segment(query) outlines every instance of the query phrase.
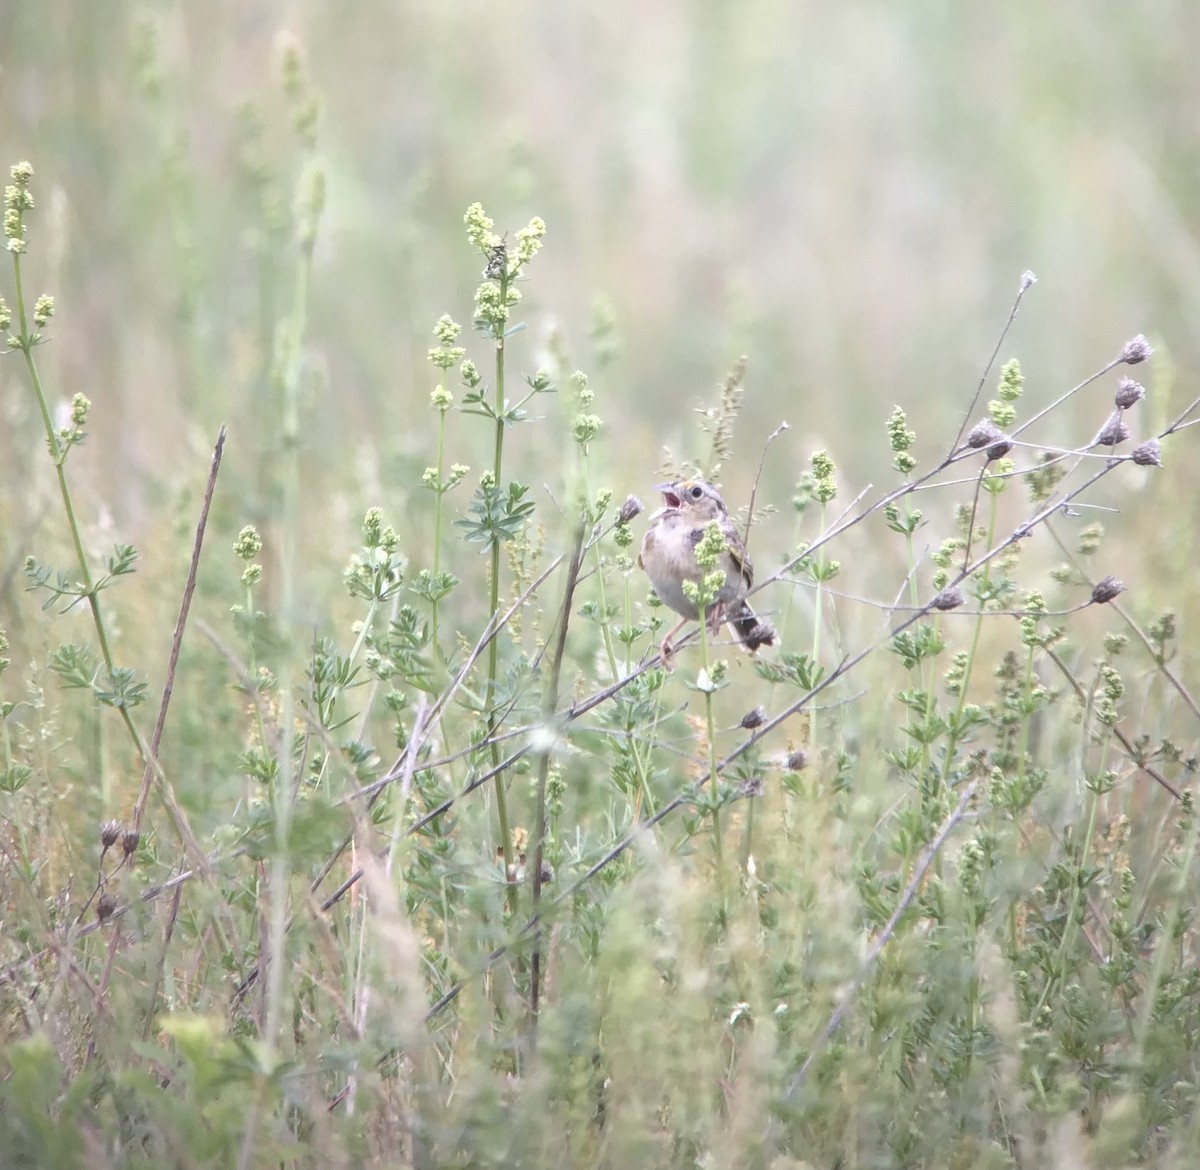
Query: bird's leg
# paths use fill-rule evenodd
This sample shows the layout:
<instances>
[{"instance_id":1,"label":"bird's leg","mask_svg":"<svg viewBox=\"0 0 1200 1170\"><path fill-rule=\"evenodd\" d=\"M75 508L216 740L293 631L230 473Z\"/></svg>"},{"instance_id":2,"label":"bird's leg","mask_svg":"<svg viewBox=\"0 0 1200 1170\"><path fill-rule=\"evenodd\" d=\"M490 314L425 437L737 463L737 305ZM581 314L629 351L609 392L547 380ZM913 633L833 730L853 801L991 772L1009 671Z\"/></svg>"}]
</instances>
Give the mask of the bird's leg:
<instances>
[{"instance_id":1,"label":"bird's leg","mask_svg":"<svg viewBox=\"0 0 1200 1170\"><path fill-rule=\"evenodd\" d=\"M706 615L708 620L709 628L712 637L716 638L719 634L722 625L726 619L727 605L723 602L718 602L709 608Z\"/></svg>"},{"instance_id":2,"label":"bird's leg","mask_svg":"<svg viewBox=\"0 0 1200 1170\"><path fill-rule=\"evenodd\" d=\"M660 645L660 652L663 667L669 672L674 670L674 650L671 644L673 638L687 623L691 619L684 618L664 636Z\"/></svg>"}]
</instances>

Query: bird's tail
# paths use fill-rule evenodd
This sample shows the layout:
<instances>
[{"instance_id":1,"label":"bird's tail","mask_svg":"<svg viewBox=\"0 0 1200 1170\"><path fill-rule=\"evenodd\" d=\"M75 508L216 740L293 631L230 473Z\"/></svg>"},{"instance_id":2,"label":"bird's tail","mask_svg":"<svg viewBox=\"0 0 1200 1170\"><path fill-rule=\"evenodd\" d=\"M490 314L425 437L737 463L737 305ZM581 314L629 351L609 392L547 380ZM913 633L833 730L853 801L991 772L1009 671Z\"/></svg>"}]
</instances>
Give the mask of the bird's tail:
<instances>
[{"instance_id":1,"label":"bird's tail","mask_svg":"<svg viewBox=\"0 0 1200 1170\"><path fill-rule=\"evenodd\" d=\"M777 641L777 632L771 624L757 615L747 603L743 602L728 614L728 620L740 642L750 652L756 652L760 647L772 645Z\"/></svg>"}]
</instances>

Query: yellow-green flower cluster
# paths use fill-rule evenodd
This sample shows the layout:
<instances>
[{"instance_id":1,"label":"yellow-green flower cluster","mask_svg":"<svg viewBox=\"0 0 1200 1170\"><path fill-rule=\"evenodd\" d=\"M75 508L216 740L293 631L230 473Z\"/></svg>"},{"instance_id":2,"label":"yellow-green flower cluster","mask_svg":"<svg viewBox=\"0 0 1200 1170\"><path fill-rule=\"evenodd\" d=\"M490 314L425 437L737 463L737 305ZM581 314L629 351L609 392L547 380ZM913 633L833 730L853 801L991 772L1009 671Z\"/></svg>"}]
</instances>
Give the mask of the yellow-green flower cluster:
<instances>
[{"instance_id":1,"label":"yellow-green flower cluster","mask_svg":"<svg viewBox=\"0 0 1200 1170\"><path fill-rule=\"evenodd\" d=\"M300 246L305 252L311 252L315 244L320 219L325 207L326 199L326 179L324 169L319 166L312 166L307 173L303 196L300 201L298 220L297 239Z\"/></svg>"},{"instance_id":2,"label":"yellow-green flower cluster","mask_svg":"<svg viewBox=\"0 0 1200 1170\"><path fill-rule=\"evenodd\" d=\"M595 396L589 385L587 375L580 371L575 371L568 380L574 394L578 408L573 420L572 429L575 441L582 446L586 446L599 432L603 424L601 418L590 410Z\"/></svg>"},{"instance_id":3,"label":"yellow-green flower cluster","mask_svg":"<svg viewBox=\"0 0 1200 1170\"><path fill-rule=\"evenodd\" d=\"M362 528L363 546L370 549L378 548L389 554L395 551L398 545L398 538L394 529L390 525L384 526L383 521L383 510L378 507L371 507L365 514Z\"/></svg>"},{"instance_id":4,"label":"yellow-green flower cluster","mask_svg":"<svg viewBox=\"0 0 1200 1170\"><path fill-rule=\"evenodd\" d=\"M1015 403L1021 395L1024 380L1018 359L1013 358L1002 367L997 393L997 399L990 401L988 405L989 416L998 427L1006 430L1011 427L1016 417Z\"/></svg>"},{"instance_id":5,"label":"yellow-green flower cluster","mask_svg":"<svg viewBox=\"0 0 1200 1170\"><path fill-rule=\"evenodd\" d=\"M933 588L940 591L945 588L949 581L953 564L956 559L955 554L965 548L966 542L964 538L960 536L946 538L937 549L931 553L930 558L937 569L932 579Z\"/></svg>"},{"instance_id":6,"label":"yellow-green flower cluster","mask_svg":"<svg viewBox=\"0 0 1200 1170\"><path fill-rule=\"evenodd\" d=\"M983 489L993 495L997 495L1004 491L1009 479L1015 471L1015 464L1009 456L990 461L985 470L982 481Z\"/></svg>"},{"instance_id":7,"label":"yellow-green flower cluster","mask_svg":"<svg viewBox=\"0 0 1200 1170\"><path fill-rule=\"evenodd\" d=\"M248 562L258 556L263 546L262 540L255 527L247 525L241 530L234 544L233 549L237 557Z\"/></svg>"},{"instance_id":8,"label":"yellow-green flower cluster","mask_svg":"<svg viewBox=\"0 0 1200 1170\"><path fill-rule=\"evenodd\" d=\"M453 402L453 394L443 385L439 383L431 393L430 397L431 405L443 414L449 409Z\"/></svg>"},{"instance_id":9,"label":"yellow-green flower cluster","mask_svg":"<svg viewBox=\"0 0 1200 1170\"><path fill-rule=\"evenodd\" d=\"M302 143L311 150L316 144L320 107L319 95L311 91L301 44L294 38L285 34L280 40L280 55L282 83L284 91L292 106L293 125Z\"/></svg>"},{"instance_id":10,"label":"yellow-green flower cluster","mask_svg":"<svg viewBox=\"0 0 1200 1170\"><path fill-rule=\"evenodd\" d=\"M705 573L701 584L686 580L682 584L684 595L700 608L706 607L715 601L726 579L725 571L718 567L718 562L727 549L727 542L718 521L712 520L707 525L703 535L695 548L695 558L698 565Z\"/></svg>"},{"instance_id":11,"label":"yellow-green flower cluster","mask_svg":"<svg viewBox=\"0 0 1200 1170\"><path fill-rule=\"evenodd\" d=\"M520 267L529 262L541 248L546 231L546 226L542 218L534 216L527 226L517 232L516 266Z\"/></svg>"},{"instance_id":12,"label":"yellow-green flower cluster","mask_svg":"<svg viewBox=\"0 0 1200 1170\"><path fill-rule=\"evenodd\" d=\"M508 287L502 291L500 285L488 279L478 286L475 295L475 320L495 336L500 338L508 321L510 309L522 300L521 291L514 287Z\"/></svg>"},{"instance_id":13,"label":"yellow-green flower cluster","mask_svg":"<svg viewBox=\"0 0 1200 1170\"><path fill-rule=\"evenodd\" d=\"M248 587L254 585L262 578L262 566L252 562L261 552L263 545L261 537L253 526L244 526L240 532L233 546L233 551L238 558L247 563L241 577L241 583ZM235 612L240 612L241 607L235 607Z\"/></svg>"},{"instance_id":14,"label":"yellow-green flower cluster","mask_svg":"<svg viewBox=\"0 0 1200 1170\"><path fill-rule=\"evenodd\" d=\"M471 389L477 389L482 381L482 377L479 373L473 361L466 359L461 363L460 370L460 375L464 383Z\"/></svg>"},{"instance_id":15,"label":"yellow-green flower cluster","mask_svg":"<svg viewBox=\"0 0 1200 1170\"><path fill-rule=\"evenodd\" d=\"M916 436L914 431L907 428L906 412L897 404L887 423L887 428L890 446L894 453L893 465L902 474L907 475L916 468L916 459L909 454L909 449L915 441Z\"/></svg>"},{"instance_id":16,"label":"yellow-green flower cluster","mask_svg":"<svg viewBox=\"0 0 1200 1170\"><path fill-rule=\"evenodd\" d=\"M31 165L27 162L19 162L9 170L13 182L5 187L4 233L7 239L8 250L13 253L21 253L25 251L25 233L24 214L35 206L29 188L33 173Z\"/></svg>"},{"instance_id":17,"label":"yellow-green flower cluster","mask_svg":"<svg viewBox=\"0 0 1200 1170\"><path fill-rule=\"evenodd\" d=\"M470 470L469 465L456 463L451 465L448 474L444 480L439 479L439 472L437 467L427 467L422 474L421 482L423 487L441 494L456 486L466 475Z\"/></svg>"},{"instance_id":18,"label":"yellow-green flower cluster","mask_svg":"<svg viewBox=\"0 0 1200 1170\"><path fill-rule=\"evenodd\" d=\"M1097 707L1097 717L1100 722L1108 726L1114 725L1118 719L1117 705L1125 693L1125 686L1119 673L1112 665L1105 664L1100 667L1100 676L1102 687L1102 694Z\"/></svg>"},{"instance_id":19,"label":"yellow-green flower cluster","mask_svg":"<svg viewBox=\"0 0 1200 1170\"><path fill-rule=\"evenodd\" d=\"M836 466L830 455L825 451L813 452L810 460L813 478L812 492L816 500L821 504L827 504L837 496L837 486L833 479L836 473Z\"/></svg>"},{"instance_id":20,"label":"yellow-green flower cluster","mask_svg":"<svg viewBox=\"0 0 1200 1170\"><path fill-rule=\"evenodd\" d=\"M720 524L715 520L710 520L706 526L703 536L696 546L695 553L696 562L702 569L710 570L716 567L722 554L726 552L728 546Z\"/></svg>"},{"instance_id":21,"label":"yellow-green flower cluster","mask_svg":"<svg viewBox=\"0 0 1200 1170\"><path fill-rule=\"evenodd\" d=\"M468 239L473 246L486 255L502 241L494 232L494 221L486 215L481 204L476 202L469 206L464 216Z\"/></svg>"},{"instance_id":22,"label":"yellow-green flower cluster","mask_svg":"<svg viewBox=\"0 0 1200 1170\"><path fill-rule=\"evenodd\" d=\"M435 324L434 333L438 340L438 346L427 351L428 360L437 367L447 369L461 362L465 354L465 349L454 344L462 328L448 314L443 314Z\"/></svg>"}]
</instances>

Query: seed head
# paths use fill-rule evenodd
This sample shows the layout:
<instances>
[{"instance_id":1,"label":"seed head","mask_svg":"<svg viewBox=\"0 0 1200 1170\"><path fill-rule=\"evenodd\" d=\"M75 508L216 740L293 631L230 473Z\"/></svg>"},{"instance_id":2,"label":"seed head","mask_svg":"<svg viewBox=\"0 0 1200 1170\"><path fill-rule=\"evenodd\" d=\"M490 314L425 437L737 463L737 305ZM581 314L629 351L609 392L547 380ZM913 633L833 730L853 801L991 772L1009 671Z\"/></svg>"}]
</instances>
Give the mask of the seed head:
<instances>
[{"instance_id":1,"label":"seed head","mask_svg":"<svg viewBox=\"0 0 1200 1170\"><path fill-rule=\"evenodd\" d=\"M112 820L108 820L102 823L100 830L100 838L103 850L107 851L110 848L115 844L121 835L122 831L122 827L119 822Z\"/></svg>"},{"instance_id":2,"label":"seed head","mask_svg":"<svg viewBox=\"0 0 1200 1170\"><path fill-rule=\"evenodd\" d=\"M1139 383L1127 377L1121 377L1115 396L1115 405L1122 410L1129 409L1145 397L1146 392L1144 387Z\"/></svg>"},{"instance_id":3,"label":"seed head","mask_svg":"<svg viewBox=\"0 0 1200 1170\"><path fill-rule=\"evenodd\" d=\"M128 829L123 832L121 842L124 855L127 858L133 855L136 851L140 842L140 833L135 829Z\"/></svg>"},{"instance_id":4,"label":"seed head","mask_svg":"<svg viewBox=\"0 0 1200 1170\"><path fill-rule=\"evenodd\" d=\"M617 519L619 524L627 524L644 510L644 504L638 497L631 495L626 498L619 511Z\"/></svg>"},{"instance_id":5,"label":"seed head","mask_svg":"<svg viewBox=\"0 0 1200 1170\"><path fill-rule=\"evenodd\" d=\"M988 448L986 453L988 462L1001 459L1008 455L1012 449L1013 445L1009 440L1001 440Z\"/></svg>"},{"instance_id":6,"label":"seed head","mask_svg":"<svg viewBox=\"0 0 1200 1170\"><path fill-rule=\"evenodd\" d=\"M974 449L979 449L994 444L1003 437L1000 428L989 419L983 419L973 427L967 436L966 442L968 446Z\"/></svg>"},{"instance_id":7,"label":"seed head","mask_svg":"<svg viewBox=\"0 0 1200 1170\"><path fill-rule=\"evenodd\" d=\"M961 590L952 586L941 591L934 599L931 607L940 611L948 611L959 607L964 604L965 598Z\"/></svg>"},{"instance_id":8,"label":"seed head","mask_svg":"<svg viewBox=\"0 0 1200 1170\"><path fill-rule=\"evenodd\" d=\"M1153 351L1143 334L1138 334L1125 343L1118 356L1118 361L1131 365L1138 364L1147 360L1152 356Z\"/></svg>"},{"instance_id":9,"label":"seed head","mask_svg":"<svg viewBox=\"0 0 1200 1170\"><path fill-rule=\"evenodd\" d=\"M1131 452L1131 458L1137 465L1162 467L1160 442L1155 439L1144 441Z\"/></svg>"},{"instance_id":10,"label":"seed head","mask_svg":"<svg viewBox=\"0 0 1200 1170\"><path fill-rule=\"evenodd\" d=\"M786 768L791 771L802 771L807 765L808 760L807 753L801 749L797 749L788 754L784 762Z\"/></svg>"},{"instance_id":11,"label":"seed head","mask_svg":"<svg viewBox=\"0 0 1200 1170\"><path fill-rule=\"evenodd\" d=\"M766 721L767 716L765 711L761 706L757 706L744 715L740 721L739 726L743 729L750 730L754 730L763 725Z\"/></svg>"},{"instance_id":12,"label":"seed head","mask_svg":"<svg viewBox=\"0 0 1200 1170\"><path fill-rule=\"evenodd\" d=\"M1116 414L1107 422L1098 435L1096 441L1098 445L1114 447L1130 438L1130 431L1121 418L1120 414Z\"/></svg>"},{"instance_id":13,"label":"seed head","mask_svg":"<svg viewBox=\"0 0 1200 1170\"><path fill-rule=\"evenodd\" d=\"M1112 575L1105 577L1094 586L1091 597L1091 602L1097 604L1104 604L1112 601L1123 592L1125 588L1124 583Z\"/></svg>"},{"instance_id":14,"label":"seed head","mask_svg":"<svg viewBox=\"0 0 1200 1170\"><path fill-rule=\"evenodd\" d=\"M116 903L114 898L110 895L106 893L100 896L97 902L96 909L96 913L98 920L102 923L112 916L116 909Z\"/></svg>"}]
</instances>

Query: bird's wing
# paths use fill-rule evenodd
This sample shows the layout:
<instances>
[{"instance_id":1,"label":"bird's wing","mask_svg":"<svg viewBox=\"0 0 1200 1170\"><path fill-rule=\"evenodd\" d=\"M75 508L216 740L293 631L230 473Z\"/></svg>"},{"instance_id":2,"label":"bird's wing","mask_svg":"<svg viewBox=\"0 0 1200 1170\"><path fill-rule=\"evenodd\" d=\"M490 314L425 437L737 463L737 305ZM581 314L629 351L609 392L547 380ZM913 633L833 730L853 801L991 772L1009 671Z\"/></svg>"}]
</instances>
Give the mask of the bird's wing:
<instances>
[{"instance_id":1,"label":"bird's wing","mask_svg":"<svg viewBox=\"0 0 1200 1170\"><path fill-rule=\"evenodd\" d=\"M748 589L753 583L753 572L752 563L745 546L732 521L722 525L728 551L744 580Z\"/></svg>"}]
</instances>

